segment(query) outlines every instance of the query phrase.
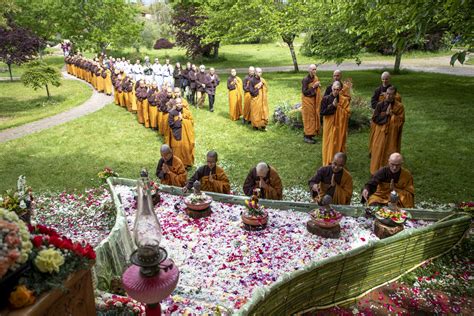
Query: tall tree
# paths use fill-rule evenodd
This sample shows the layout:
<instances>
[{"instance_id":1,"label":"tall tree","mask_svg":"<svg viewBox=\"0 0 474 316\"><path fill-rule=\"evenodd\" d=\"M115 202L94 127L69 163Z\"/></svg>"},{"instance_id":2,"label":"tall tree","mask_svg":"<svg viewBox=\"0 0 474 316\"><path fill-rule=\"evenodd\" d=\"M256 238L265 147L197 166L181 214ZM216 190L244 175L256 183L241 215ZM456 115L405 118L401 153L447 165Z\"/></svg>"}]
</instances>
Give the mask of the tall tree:
<instances>
[{"instance_id":1,"label":"tall tree","mask_svg":"<svg viewBox=\"0 0 474 316\"><path fill-rule=\"evenodd\" d=\"M44 41L28 30L10 23L8 26L0 28L0 60L6 63L8 67L11 81L13 81L11 68L12 64L20 65L35 58L38 53L45 45Z\"/></svg>"},{"instance_id":2,"label":"tall tree","mask_svg":"<svg viewBox=\"0 0 474 316\"><path fill-rule=\"evenodd\" d=\"M50 66L45 63L41 61L31 61L28 66L24 73L22 74L21 79L24 85L32 88L36 90L43 87L46 89L47 94L47 98L50 99L50 95L49 86L50 84L57 87L61 85L61 75L58 69L54 67Z\"/></svg>"}]
</instances>

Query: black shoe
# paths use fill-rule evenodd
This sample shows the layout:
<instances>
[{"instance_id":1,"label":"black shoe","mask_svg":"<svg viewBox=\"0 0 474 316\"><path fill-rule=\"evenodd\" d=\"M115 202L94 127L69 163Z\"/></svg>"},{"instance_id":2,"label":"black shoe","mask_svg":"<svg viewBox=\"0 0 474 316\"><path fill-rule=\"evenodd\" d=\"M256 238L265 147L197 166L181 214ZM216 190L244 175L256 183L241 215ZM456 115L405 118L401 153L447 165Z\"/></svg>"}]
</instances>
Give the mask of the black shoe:
<instances>
[{"instance_id":1,"label":"black shoe","mask_svg":"<svg viewBox=\"0 0 474 316\"><path fill-rule=\"evenodd\" d=\"M310 144L314 144L317 142L313 139L308 137L304 137L304 142Z\"/></svg>"},{"instance_id":2,"label":"black shoe","mask_svg":"<svg viewBox=\"0 0 474 316\"><path fill-rule=\"evenodd\" d=\"M210 112L214 112L214 109L210 109Z\"/></svg>"}]
</instances>

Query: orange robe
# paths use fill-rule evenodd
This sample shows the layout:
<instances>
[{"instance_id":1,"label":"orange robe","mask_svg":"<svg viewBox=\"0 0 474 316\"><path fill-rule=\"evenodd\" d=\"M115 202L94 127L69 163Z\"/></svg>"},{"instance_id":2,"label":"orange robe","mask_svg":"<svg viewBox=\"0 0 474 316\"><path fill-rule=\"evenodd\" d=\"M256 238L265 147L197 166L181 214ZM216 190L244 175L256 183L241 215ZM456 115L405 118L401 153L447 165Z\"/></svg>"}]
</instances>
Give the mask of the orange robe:
<instances>
[{"instance_id":1,"label":"orange robe","mask_svg":"<svg viewBox=\"0 0 474 316\"><path fill-rule=\"evenodd\" d=\"M409 171L403 168L401 168L400 176L398 182L394 183L395 190L398 194L399 197L398 206L404 208L414 208L414 184L413 177ZM377 185L376 192L369 196L368 203L369 205L376 204L388 204L390 200L390 182L382 182Z\"/></svg>"},{"instance_id":2,"label":"orange robe","mask_svg":"<svg viewBox=\"0 0 474 316\"><path fill-rule=\"evenodd\" d=\"M190 166L194 165L195 157L195 139L194 126L194 122L191 111L189 109L189 105L185 106L187 103L186 101L183 101L183 106L182 115L183 119L182 124L183 128L182 133L182 140L186 148L187 155L183 161L186 166Z\"/></svg>"},{"instance_id":3,"label":"orange robe","mask_svg":"<svg viewBox=\"0 0 474 316\"><path fill-rule=\"evenodd\" d=\"M253 127L261 128L266 126L268 123L269 108L268 107L268 87L266 81L262 78L260 78L263 84L260 89L257 96L251 98L250 111L250 120Z\"/></svg>"},{"instance_id":4,"label":"orange robe","mask_svg":"<svg viewBox=\"0 0 474 316\"><path fill-rule=\"evenodd\" d=\"M182 187L186 184L187 174L186 170L184 165L179 157L173 155L172 161L172 165L169 166L170 172L164 175L164 177L160 180L162 184L175 186ZM157 177L160 170L160 166L163 162L161 158L157 169Z\"/></svg>"},{"instance_id":5,"label":"orange robe","mask_svg":"<svg viewBox=\"0 0 474 316\"><path fill-rule=\"evenodd\" d=\"M132 90L133 91L129 92L129 96L130 100L132 113L136 113L137 111L137 101L135 92L136 82L133 82L132 89Z\"/></svg>"},{"instance_id":6,"label":"orange robe","mask_svg":"<svg viewBox=\"0 0 474 316\"><path fill-rule=\"evenodd\" d=\"M228 88L230 87L234 89L230 90L229 91L229 112L231 120L236 121L234 120L239 120L239 119L242 114L242 81L237 75L235 78L235 84L232 78L228 78Z\"/></svg>"},{"instance_id":7,"label":"orange robe","mask_svg":"<svg viewBox=\"0 0 474 316\"><path fill-rule=\"evenodd\" d=\"M271 166L269 166L269 173L264 179L267 185L267 188L263 189L261 195L263 199L282 200L283 188L282 183L280 178L276 170ZM252 169L251 169L244 183L243 188L245 195L250 196L253 194L253 190L258 187L260 181L256 173L256 166Z\"/></svg>"},{"instance_id":8,"label":"orange robe","mask_svg":"<svg viewBox=\"0 0 474 316\"><path fill-rule=\"evenodd\" d=\"M386 124L381 125L375 124L372 120L371 130L371 134L370 155L371 159L370 166L370 171L372 175L380 168L386 164L390 155L396 152L401 153L401 143L402 131L405 119L404 107L402 103L395 101L392 108L392 112ZM376 112L374 112L374 116L376 115L377 109L376 107Z\"/></svg>"},{"instance_id":9,"label":"orange robe","mask_svg":"<svg viewBox=\"0 0 474 316\"><path fill-rule=\"evenodd\" d=\"M105 92L107 95L111 95L113 90L112 88L111 73L111 72L108 68L106 71L106 78L104 80L104 86Z\"/></svg>"},{"instance_id":10,"label":"orange robe","mask_svg":"<svg viewBox=\"0 0 474 316\"><path fill-rule=\"evenodd\" d=\"M316 88L314 96L306 96L305 92L312 90L312 85L320 79L316 76L313 77L308 76L303 79L302 86L302 104L301 109L305 136L312 136L319 135L320 127L320 106L322 97L321 94L321 90L319 86Z\"/></svg>"},{"instance_id":11,"label":"orange robe","mask_svg":"<svg viewBox=\"0 0 474 316\"><path fill-rule=\"evenodd\" d=\"M322 152L322 161L323 165L328 165L332 162L334 155L338 152L346 152L346 144L348 129L348 125L350 114L350 98L340 95L338 104L337 104L335 113L332 115L325 115L323 119L323 129Z\"/></svg>"},{"instance_id":12,"label":"orange robe","mask_svg":"<svg viewBox=\"0 0 474 316\"><path fill-rule=\"evenodd\" d=\"M195 144L194 135L194 128L193 124L192 115L190 111L184 108L182 110L182 116L181 123L175 109L170 113L166 113L169 119L168 124L169 135L167 140L175 155L181 159L183 163L186 167L192 166L194 163L194 148ZM176 139L175 130L181 126L181 139Z\"/></svg>"},{"instance_id":13,"label":"orange robe","mask_svg":"<svg viewBox=\"0 0 474 316\"><path fill-rule=\"evenodd\" d=\"M226 194L230 194L230 183L227 176L222 168L218 166L215 167L215 171L211 172L211 169L207 166L203 166L198 168L193 176L188 183L188 188L192 188L193 183L197 180L201 182L201 190L211 192L221 193ZM213 181L209 181L209 174L212 172Z\"/></svg>"},{"instance_id":14,"label":"orange robe","mask_svg":"<svg viewBox=\"0 0 474 316\"><path fill-rule=\"evenodd\" d=\"M345 169L341 172L343 172L340 184L336 184L335 190L332 199L332 204L343 205L348 205L350 204L353 191L353 180L351 174ZM331 185L324 183L321 180L320 185L320 190L319 195L313 199L318 203L320 203Z\"/></svg>"},{"instance_id":15,"label":"orange robe","mask_svg":"<svg viewBox=\"0 0 474 316\"><path fill-rule=\"evenodd\" d=\"M371 123L371 127L369 139L369 155L371 152L372 146L375 129L375 124L372 120ZM401 97L399 93L397 91L395 98L397 101L401 103ZM384 101L385 98L383 94L380 94L378 100L378 102L380 102Z\"/></svg>"}]
</instances>

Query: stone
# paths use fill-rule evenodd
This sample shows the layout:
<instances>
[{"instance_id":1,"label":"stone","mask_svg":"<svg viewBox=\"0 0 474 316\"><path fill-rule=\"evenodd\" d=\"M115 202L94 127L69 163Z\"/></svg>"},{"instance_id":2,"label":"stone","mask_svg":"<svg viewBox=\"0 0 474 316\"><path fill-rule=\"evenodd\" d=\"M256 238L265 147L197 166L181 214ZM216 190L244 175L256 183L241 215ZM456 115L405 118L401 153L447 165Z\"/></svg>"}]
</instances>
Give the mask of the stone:
<instances>
[{"instance_id":1,"label":"stone","mask_svg":"<svg viewBox=\"0 0 474 316\"><path fill-rule=\"evenodd\" d=\"M381 239L387 238L392 236L398 233L404 229L404 225L388 226L382 223L377 219L376 218L374 225L374 232L377 237Z\"/></svg>"},{"instance_id":2,"label":"stone","mask_svg":"<svg viewBox=\"0 0 474 316\"><path fill-rule=\"evenodd\" d=\"M331 238L335 239L340 237L340 233L341 229L339 224L333 227L329 228L324 228L316 224L313 220L309 220L307 223L307 230L311 233L320 236L324 238Z\"/></svg>"}]
</instances>

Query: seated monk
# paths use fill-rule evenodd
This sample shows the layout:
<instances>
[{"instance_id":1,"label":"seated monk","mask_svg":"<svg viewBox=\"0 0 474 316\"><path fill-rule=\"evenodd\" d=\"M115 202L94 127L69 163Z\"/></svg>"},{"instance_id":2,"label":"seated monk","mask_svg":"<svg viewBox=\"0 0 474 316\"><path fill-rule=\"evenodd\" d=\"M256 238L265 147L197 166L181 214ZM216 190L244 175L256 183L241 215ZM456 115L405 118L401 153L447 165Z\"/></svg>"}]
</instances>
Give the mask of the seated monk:
<instances>
[{"instance_id":1,"label":"seated monk","mask_svg":"<svg viewBox=\"0 0 474 316\"><path fill-rule=\"evenodd\" d=\"M244 193L248 196L252 196L255 188L260 192L260 198L267 199L278 200L282 200L282 194L283 190L281 180L276 170L264 162L259 162L257 166L251 169L244 183L243 188Z\"/></svg>"},{"instance_id":2,"label":"seated monk","mask_svg":"<svg viewBox=\"0 0 474 316\"><path fill-rule=\"evenodd\" d=\"M174 156L172 150L168 145L163 144L160 149L161 158L158 163L156 171L156 176L160 179L161 183L165 185L169 185L181 187L186 184L187 174L184 165L178 157Z\"/></svg>"},{"instance_id":3,"label":"seated monk","mask_svg":"<svg viewBox=\"0 0 474 316\"><path fill-rule=\"evenodd\" d=\"M347 160L346 153L339 152L334 155L332 163L330 165L319 168L314 176L309 181L310 188L314 201L321 205L323 198L328 194L331 198L333 204L346 205L350 204L353 191L353 182L351 174L344 168Z\"/></svg>"},{"instance_id":4,"label":"seated monk","mask_svg":"<svg viewBox=\"0 0 474 316\"><path fill-rule=\"evenodd\" d=\"M221 167L217 166L218 156L217 152L213 151L209 151L207 154L207 164L198 168L194 174L190 179L187 184L183 189L183 192L187 192L192 189L193 185L195 181L199 181L201 184L201 190L205 191L228 194L230 193L230 183L224 171Z\"/></svg>"},{"instance_id":5,"label":"seated monk","mask_svg":"<svg viewBox=\"0 0 474 316\"><path fill-rule=\"evenodd\" d=\"M388 160L388 166L383 167L376 171L369 182L365 186L362 192L362 202L365 203L367 201L369 205L387 205L390 201L390 191L395 190L399 197L397 205L404 208L414 208L414 185L413 178L410 172L402 167L403 161L403 157L398 153L392 153Z\"/></svg>"}]
</instances>

